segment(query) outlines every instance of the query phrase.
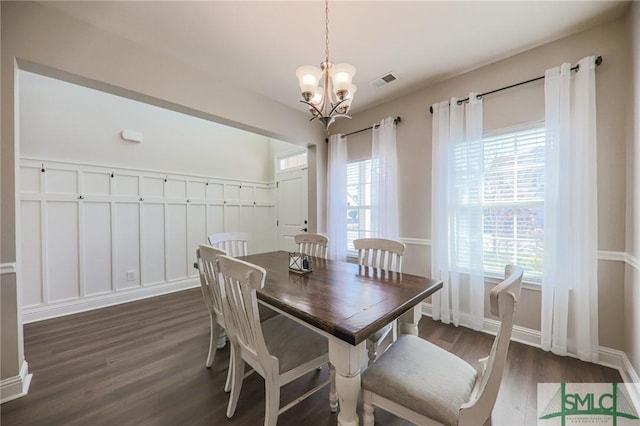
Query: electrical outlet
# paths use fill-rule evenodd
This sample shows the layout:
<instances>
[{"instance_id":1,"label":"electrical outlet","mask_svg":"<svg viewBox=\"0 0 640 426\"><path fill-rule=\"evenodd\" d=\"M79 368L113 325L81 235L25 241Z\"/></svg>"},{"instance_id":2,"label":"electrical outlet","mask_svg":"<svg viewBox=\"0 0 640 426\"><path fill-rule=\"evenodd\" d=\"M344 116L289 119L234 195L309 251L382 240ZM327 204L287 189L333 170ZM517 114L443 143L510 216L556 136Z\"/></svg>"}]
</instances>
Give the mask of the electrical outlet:
<instances>
[{"instance_id":1,"label":"electrical outlet","mask_svg":"<svg viewBox=\"0 0 640 426\"><path fill-rule=\"evenodd\" d=\"M136 279L136 272L135 270L131 270L126 272L127 281L135 281Z\"/></svg>"}]
</instances>

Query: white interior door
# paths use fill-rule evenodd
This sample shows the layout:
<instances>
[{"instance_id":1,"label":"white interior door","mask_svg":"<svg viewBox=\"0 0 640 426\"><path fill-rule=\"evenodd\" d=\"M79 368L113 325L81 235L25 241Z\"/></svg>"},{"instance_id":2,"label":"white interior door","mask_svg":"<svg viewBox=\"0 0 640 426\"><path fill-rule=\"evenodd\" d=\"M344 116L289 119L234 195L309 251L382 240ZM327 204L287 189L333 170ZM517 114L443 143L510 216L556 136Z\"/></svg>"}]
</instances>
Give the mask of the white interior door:
<instances>
[{"instance_id":1,"label":"white interior door","mask_svg":"<svg viewBox=\"0 0 640 426\"><path fill-rule=\"evenodd\" d=\"M307 184L308 178L308 168L302 168L276 172L277 211L278 245L279 250L291 251L295 250L294 236L301 233L308 231L308 188Z\"/></svg>"}]
</instances>

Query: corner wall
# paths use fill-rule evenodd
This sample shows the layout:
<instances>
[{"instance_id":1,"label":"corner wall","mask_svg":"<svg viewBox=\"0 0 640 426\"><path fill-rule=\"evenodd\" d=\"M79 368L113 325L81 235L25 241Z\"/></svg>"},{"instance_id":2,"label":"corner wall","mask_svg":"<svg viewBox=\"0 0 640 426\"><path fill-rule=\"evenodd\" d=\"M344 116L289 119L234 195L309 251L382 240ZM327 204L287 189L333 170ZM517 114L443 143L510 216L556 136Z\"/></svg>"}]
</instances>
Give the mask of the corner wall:
<instances>
[{"instance_id":1,"label":"corner wall","mask_svg":"<svg viewBox=\"0 0 640 426\"><path fill-rule=\"evenodd\" d=\"M640 374L640 2L634 1L632 5L629 17L630 50L630 82L633 89L630 93L628 117L629 121L629 137L627 161L627 213L626 222L627 234L626 250L628 255L625 280L625 290L624 294L625 308L625 345L624 350L635 371ZM636 375L635 380L640 381Z\"/></svg>"},{"instance_id":2,"label":"corner wall","mask_svg":"<svg viewBox=\"0 0 640 426\"><path fill-rule=\"evenodd\" d=\"M431 205L431 116L428 106L454 96L464 98L471 91L484 92L544 75L545 70L565 62L574 63L586 56L602 56L604 61L597 71L596 80L598 144L599 251L600 345L622 351L625 346L624 319L625 232L625 169L620 165L625 164L627 134L625 101L628 90L628 38L626 17L614 21L507 58L354 115L353 120L336 122L332 128L332 133L348 133L368 126L390 116L401 116L402 121L397 128L400 216L400 234L407 244L407 255L403 267L407 272L425 275L430 273L431 210L438 207ZM492 130L544 120L544 97L543 82L539 81L487 96L484 100L484 130ZM523 290L515 320L515 325L536 331L540 331L541 292L536 286L528 286Z\"/></svg>"}]
</instances>

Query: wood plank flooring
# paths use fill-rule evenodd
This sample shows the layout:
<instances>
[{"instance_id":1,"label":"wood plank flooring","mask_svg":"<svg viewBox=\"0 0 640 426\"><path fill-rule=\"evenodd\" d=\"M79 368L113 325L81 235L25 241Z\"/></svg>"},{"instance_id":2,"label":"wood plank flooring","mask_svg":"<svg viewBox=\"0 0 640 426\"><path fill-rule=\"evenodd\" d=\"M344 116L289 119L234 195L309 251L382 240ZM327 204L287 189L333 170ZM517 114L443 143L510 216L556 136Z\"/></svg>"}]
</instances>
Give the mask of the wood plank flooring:
<instances>
[{"instance_id":1,"label":"wood plank flooring","mask_svg":"<svg viewBox=\"0 0 640 426\"><path fill-rule=\"evenodd\" d=\"M218 352L212 368L204 367L209 337L209 321L199 288L171 294L65 317L29 324L24 327L25 353L33 378L28 396L0 405L0 422L3 426L24 425L232 425L255 426L263 424L264 406L264 381L255 373L245 380L234 419L226 419L227 394L223 392L229 355L228 346ZM559 357L525 345L512 342L507 367L493 417L493 425L536 425L536 387L538 382L621 382L621 377L616 370L565 357ZM493 337L485 334L438 323L425 316L420 325L420 335L472 363L489 352ZM306 425L315 426L336 425L337 417L328 408L328 389L326 388L279 417L279 425ZM319 372L312 372L284 388L281 397L281 406L326 378L327 368ZM406 426L410 424L376 409L376 425Z\"/></svg>"}]
</instances>

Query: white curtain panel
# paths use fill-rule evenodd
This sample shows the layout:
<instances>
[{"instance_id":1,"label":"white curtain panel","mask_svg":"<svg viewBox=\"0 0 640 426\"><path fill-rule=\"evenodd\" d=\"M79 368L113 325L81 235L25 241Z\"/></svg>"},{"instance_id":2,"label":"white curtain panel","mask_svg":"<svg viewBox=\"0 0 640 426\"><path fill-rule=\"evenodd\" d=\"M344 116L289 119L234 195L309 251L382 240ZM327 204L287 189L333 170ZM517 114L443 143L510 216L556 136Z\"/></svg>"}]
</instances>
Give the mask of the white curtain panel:
<instances>
[{"instance_id":1,"label":"white curtain panel","mask_svg":"<svg viewBox=\"0 0 640 426\"><path fill-rule=\"evenodd\" d=\"M329 241L328 248L328 257L332 259L341 260L346 260L346 247L347 243L346 228L346 214L347 174L346 170L347 158L347 139L339 134L329 136L328 157L328 182L327 186L328 234Z\"/></svg>"},{"instance_id":2,"label":"white curtain panel","mask_svg":"<svg viewBox=\"0 0 640 426\"><path fill-rule=\"evenodd\" d=\"M483 225L482 197L484 166L482 135L482 121L483 113L482 102L475 93L470 93L468 103L459 104L456 98L433 105L432 132L432 251L431 255L432 277L443 281L443 289L432 296L432 314L434 319L457 325L463 324L477 330L482 329L484 316ZM468 312L460 312L463 299L467 302Z\"/></svg>"},{"instance_id":3,"label":"white curtain panel","mask_svg":"<svg viewBox=\"0 0 640 426\"><path fill-rule=\"evenodd\" d=\"M545 84L546 157L545 174L545 222L541 328L542 348L560 355L572 354L586 361L596 362L598 358L598 342L597 193L595 67L594 57L587 57L578 62L579 70L574 73L570 70L571 65L566 63L545 72Z\"/></svg>"},{"instance_id":4,"label":"white curtain panel","mask_svg":"<svg viewBox=\"0 0 640 426\"><path fill-rule=\"evenodd\" d=\"M374 126L372 140L371 197L371 207L373 235L380 238L399 240L398 196L397 168L396 129L395 119L390 117L381 121L378 126Z\"/></svg>"}]
</instances>

